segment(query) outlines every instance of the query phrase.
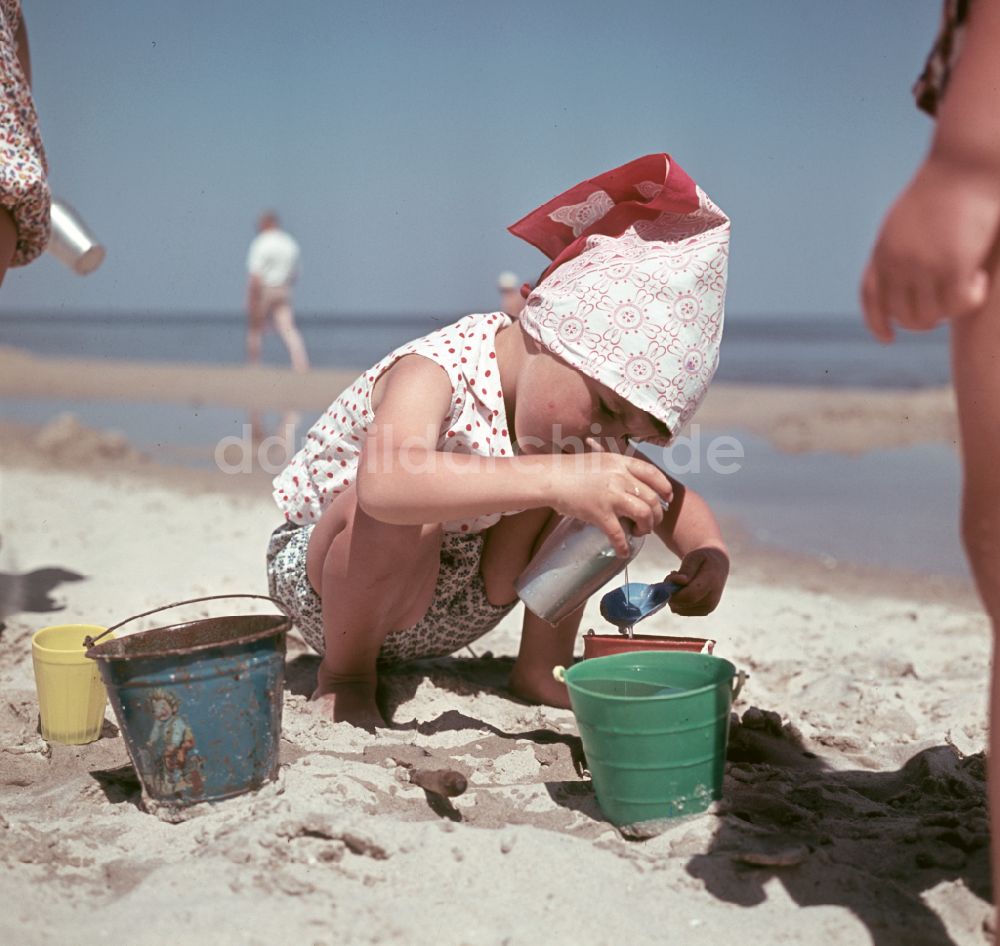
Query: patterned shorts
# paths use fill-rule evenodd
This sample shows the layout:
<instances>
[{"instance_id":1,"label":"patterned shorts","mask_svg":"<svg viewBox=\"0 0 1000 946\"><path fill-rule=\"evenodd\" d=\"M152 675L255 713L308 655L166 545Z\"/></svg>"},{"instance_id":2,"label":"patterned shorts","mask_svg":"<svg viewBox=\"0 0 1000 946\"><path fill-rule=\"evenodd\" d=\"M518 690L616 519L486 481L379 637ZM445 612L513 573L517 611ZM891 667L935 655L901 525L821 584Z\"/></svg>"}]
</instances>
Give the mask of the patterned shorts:
<instances>
[{"instance_id":1,"label":"patterned shorts","mask_svg":"<svg viewBox=\"0 0 1000 946\"><path fill-rule=\"evenodd\" d=\"M379 654L379 662L392 663L451 654L489 632L512 610L516 602L498 607L488 600L479 567L484 541L482 534L444 533L440 553L440 568L432 602L422 619L412 627L388 633ZM267 569L270 595L280 602L308 644L322 655L325 649L321 599L309 582L306 571L306 553L314 525L298 526L286 522L273 532L267 550Z\"/></svg>"}]
</instances>

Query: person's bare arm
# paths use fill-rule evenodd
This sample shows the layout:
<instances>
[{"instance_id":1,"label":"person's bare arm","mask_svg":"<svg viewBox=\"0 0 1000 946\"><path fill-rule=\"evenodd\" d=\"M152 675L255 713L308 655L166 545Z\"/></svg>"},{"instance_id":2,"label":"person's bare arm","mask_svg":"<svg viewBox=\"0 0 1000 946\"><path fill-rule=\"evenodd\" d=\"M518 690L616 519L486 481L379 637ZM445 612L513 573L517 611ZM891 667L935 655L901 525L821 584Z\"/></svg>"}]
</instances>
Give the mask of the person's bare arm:
<instances>
[{"instance_id":1,"label":"person's bare arm","mask_svg":"<svg viewBox=\"0 0 1000 946\"><path fill-rule=\"evenodd\" d=\"M937 125L929 158L946 161L957 169L973 174L994 175L1000 163L1000 45L1000 4L993 0L978 0L971 4L963 47L943 101L938 110Z\"/></svg>"},{"instance_id":2,"label":"person's bare arm","mask_svg":"<svg viewBox=\"0 0 1000 946\"><path fill-rule=\"evenodd\" d=\"M358 502L367 514L379 520L397 524L440 522L527 508L550 507L561 513L591 522L604 530L621 555L627 554L628 544L618 519L625 518L635 521L639 534L650 532L663 516L657 496L669 499L671 486L663 473L642 459L603 453L579 455L546 454L499 458L436 450L440 427L449 410L452 391L447 375L439 366L421 356L409 356L396 364L387 375L359 464L357 480Z\"/></svg>"},{"instance_id":3,"label":"person's bare arm","mask_svg":"<svg viewBox=\"0 0 1000 946\"><path fill-rule=\"evenodd\" d=\"M963 48L938 111L937 124L929 153L886 217L862 280L862 303L870 330L879 340L888 341L893 338L893 324L912 330L930 329L942 319L958 317L983 306L989 291L989 258L996 245L1000 223L1000 54L1000 3L993 0L972 3Z\"/></svg>"},{"instance_id":4,"label":"person's bare arm","mask_svg":"<svg viewBox=\"0 0 1000 946\"><path fill-rule=\"evenodd\" d=\"M664 579L684 586L670 597L670 608L675 613L688 616L704 615L711 612L719 604L729 573L729 555L718 524L709 506L701 496L677 481L672 480L674 498L662 521L655 531L664 544L681 559L680 565Z\"/></svg>"}]
</instances>

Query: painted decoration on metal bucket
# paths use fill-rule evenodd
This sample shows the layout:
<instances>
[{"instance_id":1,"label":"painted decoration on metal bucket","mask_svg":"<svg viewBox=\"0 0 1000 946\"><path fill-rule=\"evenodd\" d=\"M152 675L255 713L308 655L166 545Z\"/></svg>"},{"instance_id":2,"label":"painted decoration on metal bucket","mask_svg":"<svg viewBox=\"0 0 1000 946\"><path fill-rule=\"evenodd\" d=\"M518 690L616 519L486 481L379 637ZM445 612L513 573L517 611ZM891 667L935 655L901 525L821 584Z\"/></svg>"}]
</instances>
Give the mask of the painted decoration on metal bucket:
<instances>
[{"instance_id":1,"label":"painted decoration on metal bucket","mask_svg":"<svg viewBox=\"0 0 1000 946\"><path fill-rule=\"evenodd\" d=\"M163 688L156 688L149 696L149 708L154 720L143 749L145 768L157 794L164 797L184 792L200 795L204 792L204 781L202 775L203 759L199 756L194 734L184 717L180 715L181 702L176 695Z\"/></svg>"}]
</instances>

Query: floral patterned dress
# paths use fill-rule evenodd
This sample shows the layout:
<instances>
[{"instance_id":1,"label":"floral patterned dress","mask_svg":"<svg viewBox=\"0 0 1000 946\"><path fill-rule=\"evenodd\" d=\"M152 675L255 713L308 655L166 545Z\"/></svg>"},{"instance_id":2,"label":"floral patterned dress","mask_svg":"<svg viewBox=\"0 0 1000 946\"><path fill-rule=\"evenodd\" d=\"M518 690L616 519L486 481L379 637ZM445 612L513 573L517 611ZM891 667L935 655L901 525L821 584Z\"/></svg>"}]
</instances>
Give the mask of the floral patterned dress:
<instances>
[{"instance_id":1,"label":"floral patterned dress","mask_svg":"<svg viewBox=\"0 0 1000 946\"><path fill-rule=\"evenodd\" d=\"M47 179L47 164L31 90L17 54L17 36L21 23L21 0L0 0L0 140L2 155L0 162L0 205L10 212L17 228L18 238L12 265L19 266L29 263L44 251L49 240L51 199Z\"/></svg>"}]
</instances>

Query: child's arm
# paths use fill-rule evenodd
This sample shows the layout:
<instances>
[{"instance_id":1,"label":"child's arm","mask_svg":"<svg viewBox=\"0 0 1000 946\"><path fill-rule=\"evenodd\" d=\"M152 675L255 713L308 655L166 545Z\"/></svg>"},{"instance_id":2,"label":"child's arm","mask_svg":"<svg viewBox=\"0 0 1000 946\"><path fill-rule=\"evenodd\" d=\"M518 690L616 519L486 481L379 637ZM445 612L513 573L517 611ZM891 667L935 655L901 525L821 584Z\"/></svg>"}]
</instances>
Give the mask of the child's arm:
<instances>
[{"instance_id":1,"label":"child's arm","mask_svg":"<svg viewBox=\"0 0 1000 946\"><path fill-rule=\"evenodd\" d=\"M685 586L670 597L670 608L675 613L688 616L706 615L715 609L719 602L729 573L729 555L715 517L702 497L671 478L673 497L668 511L655 531L665 545L681 559L678 569L666 576L666 580Z\"/></svg>"},{"instance_id":2,"label":"child's arm","mask_svg":"<svg viewBox=\"0 0 1000 946\"><path fill-rule=\"evenodd\" d=\"M893 323L908 329L929 329L942 319L959 316L983 306L988 292L987 259L996 244L1000 222L1000 54L1000 2L972 3L963 48L938 111L937 125L929 154L886 217L862 281L862 303L871 332L883 342L893 338Z\"/></svg>"},{"instance_id":3,"label":"child's arm","mask_svg":"<svg viewBox=\"0 0 1000 946\"><path fill-rule=\"evenodd\" d=\"M543 506L592 523L603 529L622 556L629 550L619 518L634 520L638 534L650 533L663 516L658 497L670 500L671 482L661 471L641 458L608 453L591 453L579 455L536 454L507 458L486 457L438 450L436 446L453 394L447 374L437 365L421 356L410 356L397 363L387 375L359 463L357 479L358 503L369 516L394 525L433 523Z\"/></svg>"}]
</instances>

